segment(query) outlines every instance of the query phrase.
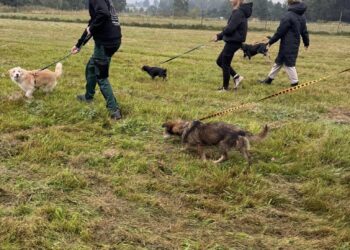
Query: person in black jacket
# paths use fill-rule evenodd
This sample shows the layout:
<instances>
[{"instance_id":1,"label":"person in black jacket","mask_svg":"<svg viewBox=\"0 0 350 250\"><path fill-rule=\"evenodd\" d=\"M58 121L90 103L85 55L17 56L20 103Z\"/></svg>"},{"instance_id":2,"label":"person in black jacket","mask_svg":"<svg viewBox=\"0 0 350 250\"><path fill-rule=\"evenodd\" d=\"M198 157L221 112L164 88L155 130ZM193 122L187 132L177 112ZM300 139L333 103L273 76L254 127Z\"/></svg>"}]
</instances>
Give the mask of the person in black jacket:
<instances>
[{"instance_id":1,"label":"person in black jacket","mask_svg":"<svg viewBox=\"0 0 350 250\"><path fill-rule=\"evenodd\" d=\"M90 20L87 28L75 46L72 48L71 53L76 55L80 50L80 49L92 36L95 42L94 52L86 67L86 91L84 95L76 96L79 101L90 103L94 99L95 92L97 82L103 95L107 103L107 107L110 112L111 118L115 120L118 120L122 118L121 111L115 97L110 83L108 79L111 59L113 55L117 52L121 44L121 29L118 17L115 9L111 0L89 0L89 11L91 19Z\"/></svg>"},{"instance_id":2,"label":"person in black jacket","mask_svg":"<svg viewBox=\"0 0 350 250\"><path fill-rule=\"evenodd\" d=\"M229 87L230 78L232 75L234 82L234 88L237 89L239 85L242 81L243 77L238 74L231 66L231 65L235 52L241 48L243 43L246 39L248 28L248 18L252 15L252 11L253 3L243 3L244 0L230 0L233 6L233 10L227 25L222 32L216 35L213 40L216 42L222 40L225 42L225 45L217 60L217 65L222 68L223 74L223 87L218 90L223 91L227 91Z\"/></svg>"},{"instance_id":3,"label":"person in black jacket","mask_svg":"<svg viewBox=\"0 0 350 250\"><path fill-rule=\"evenodd\" d=\"M292 87L297 86L299 83L297 72L295 67L299 51L300 44L301 40L300 38L301 36L306 50L310 44L309 36L306 23L306 19L304 15L307 9L307 6L299 0L288 0L288 4L289 6L288 11L283 17L280 23L280 25L275 34L270 40L268 44L271 46L279 40L281 40L280 45L279 52L274 65L271 71L266 79L259 82L266 84L271 84L275 78L282 67L284 65L287 73L289 77Z\"/></svg>"}]
</instances>

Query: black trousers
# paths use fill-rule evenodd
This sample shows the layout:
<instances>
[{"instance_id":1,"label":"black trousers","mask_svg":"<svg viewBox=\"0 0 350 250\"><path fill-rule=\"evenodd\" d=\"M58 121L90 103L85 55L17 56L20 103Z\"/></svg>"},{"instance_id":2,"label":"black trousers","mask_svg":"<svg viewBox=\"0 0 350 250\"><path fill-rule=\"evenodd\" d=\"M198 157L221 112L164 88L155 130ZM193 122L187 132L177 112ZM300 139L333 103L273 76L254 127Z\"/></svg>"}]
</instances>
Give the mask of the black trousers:
<instances>
[{"instance_id":1,"label":"black trousers","mask_svg":"<svg viewBox=\"0 0 350 250\"><path fill-rule=\"evenodd\" d=\"M241 48L242 44L240 43L226 43L224 47L217 60L217 64L221 69L222 67L223 75L223 85L224 89L228 89L231 75L233 77L238 74L236 72L231 66L232 61L235 53Z\"/></svg>"}]
</instances>

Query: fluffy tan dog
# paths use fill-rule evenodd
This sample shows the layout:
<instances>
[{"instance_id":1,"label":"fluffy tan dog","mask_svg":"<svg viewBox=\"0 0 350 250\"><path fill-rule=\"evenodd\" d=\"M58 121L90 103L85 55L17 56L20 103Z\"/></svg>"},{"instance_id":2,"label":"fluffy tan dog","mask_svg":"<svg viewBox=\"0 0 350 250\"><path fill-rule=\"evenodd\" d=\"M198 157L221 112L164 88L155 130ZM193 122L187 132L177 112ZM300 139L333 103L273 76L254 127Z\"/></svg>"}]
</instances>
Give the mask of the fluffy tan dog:
<instances>
[{"instance_id":1,"label":"fluffy tan dog","mask_svg":"<svg viewBox=\"0 0 350 250\"><path fill-rule=\"evenodd\" d=\"M62 68L62 64L58 63L56 66L55 73L49 70L37 71L39 70L33 71L28 71L19 67L14 68L9 71L10 76L11 80L15 83L24 91L27 98L33 98L33 94L36 89L41 89L45 92L48 93L53 91L57 84L57 80L61 77L63 71Z\"/></svg>"}]
</instances>

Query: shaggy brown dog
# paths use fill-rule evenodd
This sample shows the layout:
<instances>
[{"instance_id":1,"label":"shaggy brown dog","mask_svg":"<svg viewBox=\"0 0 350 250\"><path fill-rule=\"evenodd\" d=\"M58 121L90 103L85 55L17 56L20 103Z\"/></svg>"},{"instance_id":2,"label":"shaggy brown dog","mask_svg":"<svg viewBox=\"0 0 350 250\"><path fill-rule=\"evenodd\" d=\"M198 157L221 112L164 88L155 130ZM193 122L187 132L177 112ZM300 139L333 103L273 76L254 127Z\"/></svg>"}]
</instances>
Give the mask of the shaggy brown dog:
<instances>
[{"instance_id":1,"label":"shaggy brown dog","mask_svg":"<svg viewBox=\"0 0 350 250\"><path fill-rule=\"evenodd\" d=\"M212 123L203 123L199 121L190 122L188 121L178 120L176 121L171 121L164 124L165 132L164 137L167 138L172 135L181 136L182 142L188 146L197 148L198 153L204 161L206 159L206 155L204 151L204 146L218 146L222 157L213 163L219 163L228 160L228 154L231 149L234 148L242 154L250 166L251 160L249 152L250 148L250 142L257 142L262 140L267 136L269 128L266 125L258 135L254 135L235 126L220 122Z\"/></svg>"},{"instance_id":2,"label":"shaggy brown dog","mask_svg":"<svg viewBox=\"0 0 350 250\"><path fill-rule=\"evenodd\" d=\"M57 84L57 80L62 74L62 64L58 63L56 66L55 73L49 70L37 71L28 71L18 67L9 70L11 80L15 83L24 91L27 98L32 98L34 93L35 89L41 88L44 92L48 93L53 91Z\"/></svg>"}]
</instances>

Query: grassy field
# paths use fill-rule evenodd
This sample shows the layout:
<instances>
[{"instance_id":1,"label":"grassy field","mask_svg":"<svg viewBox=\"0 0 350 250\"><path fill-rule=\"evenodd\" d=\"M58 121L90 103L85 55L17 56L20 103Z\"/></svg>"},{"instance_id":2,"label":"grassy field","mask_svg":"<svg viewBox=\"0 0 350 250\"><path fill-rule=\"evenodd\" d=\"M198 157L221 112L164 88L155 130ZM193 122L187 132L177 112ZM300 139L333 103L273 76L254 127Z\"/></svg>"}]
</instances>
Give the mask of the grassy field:
<instances>
[{"instance_id":1,"label":"grassy field","mask_svg":"<svg viewBox=\"0 0 350 250\"><path fill-rule=\"evenodd\" d=\"M349 104L350 74L346 73L298 92L261 103L252 109L216 119L238 125L257 133L264 124L269 124L272 129L268 139L252 148L254 166L246 173L247 164L238 153L233 152L229 161L219 166L203 162L194 154L181 151L179 140L163 141L161 125L167 119L178 118L193 119L222 109L258 99L288 86L288 80L283 72L271 87L257 85L256 80L265 76L271 65L259 56L250 61L244 60L239 52L233 64L246 79L244 86L238 93L231 92L222 94L215 91L221 84L221 74L214 62L223 44L211 44L200 50L168 64L169 78L167 82L150 80L139 68L144 64L152 65L204 42L212 37L213 32L207 31L157 29L127 27L123 29L124 36L122 50L115 56L111 71L111 81L126 118L118 123L110 123L100 92L92 105L77 103L75 96L84 92L84 65L87 61L94 45L88 44L80 54L64 63L64 75L54 93L47 95L38 91L32 102L18 97L20 90L8 79L7 70L18 65L29 69L38 68L64 55L75 42L83 30L84 24L52 23L0 19L0 249L343 249L350 249L350 109ZM300 78L303 82L321 77L350 66L350 45L348 37L312 35L310 51L301 51L298 66ZM268 33L249 33L248 41L259 41ZM272 57L276 55L277 45L271 51Z\"/></svg>"},{"instance_id":2,"label":"grassy field","mask_svg":"<svg viewBox=\"0 0 350 250\"><path fill-rule=\"evenodd\" d=\"M146 26L144 27L152 26L164 28L181 28L221 30L225 25L227 21L225 19L221 20L217 18L206 18L202 20L199 18L187 18L183 17L177 18L141 15L122 13L120 15L122 23L129 26ZM88 18L87 11L60 11L51 9L33 10L22 10L19 12L14 12L14 10L0 6L0 18L23 19L46 20L66 22L87 22ZM308 26L310 32L314 33L337 34L350 35L350 25L346 23L339 24L338 22L319 22L317 23L309 23ZM251 19L249 23L249 28L256 31L274 31L280 22L274 21L263 21L255 19Z\"/></svg>"}]
</instances>

